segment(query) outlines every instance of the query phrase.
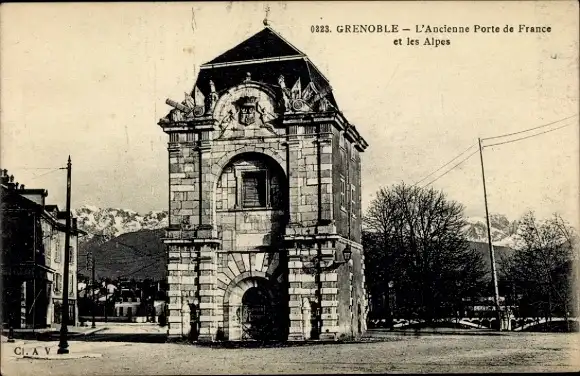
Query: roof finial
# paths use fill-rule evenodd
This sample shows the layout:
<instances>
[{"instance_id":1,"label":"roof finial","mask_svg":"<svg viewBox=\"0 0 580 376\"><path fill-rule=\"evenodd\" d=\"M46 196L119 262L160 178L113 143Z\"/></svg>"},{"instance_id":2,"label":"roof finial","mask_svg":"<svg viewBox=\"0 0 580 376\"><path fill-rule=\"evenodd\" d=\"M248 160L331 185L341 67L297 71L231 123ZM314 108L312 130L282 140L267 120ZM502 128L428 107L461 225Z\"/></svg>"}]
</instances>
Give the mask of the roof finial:
<instances>
[{"instance_id":1,"label":"roof finial","mask_svg":"<svg viewBox=\"0 0 580 376\"><path fill-rule=\"evenodd\" d=\"M265 17L263 21L264 26L267 27L269 26L268 16L269 16L270 9L269 5L266 5L265 10Z\"/></svg>"}]
</instances>

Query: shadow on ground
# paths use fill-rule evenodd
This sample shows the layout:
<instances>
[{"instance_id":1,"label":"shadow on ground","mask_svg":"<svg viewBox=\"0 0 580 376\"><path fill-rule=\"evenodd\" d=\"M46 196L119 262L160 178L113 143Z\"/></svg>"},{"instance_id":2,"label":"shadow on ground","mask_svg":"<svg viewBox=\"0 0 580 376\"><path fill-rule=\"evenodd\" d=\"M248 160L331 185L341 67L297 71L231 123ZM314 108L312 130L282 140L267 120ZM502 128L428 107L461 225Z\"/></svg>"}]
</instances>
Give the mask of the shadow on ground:
<instances>
[{"instance_id":1,"label":"shadow on ground","mask_svg":"<svg viewBox=\"0 0 580 376\"><path fill-rule=\"evenodd\" d=\"M166 333L109 333L105 330L99 332L88 334L69 333L68 340L94 342L127 342L150 343L165 343L167 338ZM51 332L40 332L18 333L14 333L14 340L43 341L58 341L60 338L60 333L55 331Z\"/></svg>"},{"instance_id":2,"label":"shadow on ground","mask_svg":"<svg viewBox=\"0 0 580 376\"><path fill-rule=\"evenodd\" d=\"M147 343L165 343L167 340L167 335L164 333L108 333L106 331L96 333L84 336L75 337L74 340L78 341L97 342L124 342Z\"/></svg>"},{"instance_id":3,"label":"shadow on ground","mask_svg":"<svg viewBox=\"0 0 580 376\"><path fill-rule=\"evenodd\" d=\"M280 341L231 341L209 342L175 341L177 342L175 343L188 344L201 347L216 348L265 348L288 347L330 345L353 344L357 344L373 342L397 341L397 338L372 338L362 338L358 340L321 340L299 341L290 341L286 342Z\"/></svg>"}]
</instances>

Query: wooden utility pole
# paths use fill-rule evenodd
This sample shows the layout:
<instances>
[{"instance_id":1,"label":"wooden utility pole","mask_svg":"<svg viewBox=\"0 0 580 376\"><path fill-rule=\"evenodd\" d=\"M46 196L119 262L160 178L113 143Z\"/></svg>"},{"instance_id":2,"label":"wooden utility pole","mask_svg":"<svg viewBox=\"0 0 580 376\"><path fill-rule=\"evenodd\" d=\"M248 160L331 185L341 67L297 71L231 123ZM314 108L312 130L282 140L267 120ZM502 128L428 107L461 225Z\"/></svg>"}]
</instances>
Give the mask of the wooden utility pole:
<instances>
[{"instance_id":1,"label":"wooden utility pole","mask_svg":"<svg viewBox=\"0 0 580 376\"><path fill-rule=\"evenodd\" d=\"M494 291L494 295L495 311L498 325L498 330L501 330L501 316L499 299L498 284L497 279L495 257L494 250L492 242L491 233L490 221L489 216L486 187L485 177L482 148L481 138L478 139L479 144L479 148L481 164L483 185L486 218L487 230L487 234L489 247L491 266L492 282Z\"/></svg>"},{"instance_id":2,"label":"wooden utility pole","mask_svg":"<svg viewBox=\"0 0 580 376\"><path fill-rule=\"evenodd\" d=\"M107 313L108 295L108 287L107 278L105 278L105 297L104 312L104 316L105 322L108 322Z\"/></svg>"},{"instance_id":3,"label":"wooden utility pole","mask_svg":"<svg viewBox=\"0 0 580 376\"><path fill-rule=\"evenodd\" d=\"M92 314L92 323L91 327L93 328L97 327L95 325L95 310L96 306L95 299L95 260L93 251L91 249L91 259L92 279L91 283L92 299L92 310L91 308Z\"/></svg>"},{"instance_id":4,"label":"wooden utility pole","mask_svg":"<svg viewBox=\"0 0 580 376\"><path fill-rule=\"evenodd\" d=\"M69 293L69 273L70 253L69 249L70 245L71 219L70 211L71 193L71 159L69 154L67 165L67 187L66 206L65 239L64 273L63 280L63 303L60 335L60 339L57 352L59 354L69 354L68 346L68 328L67 328L69 317L69 301L68 297Z\"/></svg>"}]
</instances>

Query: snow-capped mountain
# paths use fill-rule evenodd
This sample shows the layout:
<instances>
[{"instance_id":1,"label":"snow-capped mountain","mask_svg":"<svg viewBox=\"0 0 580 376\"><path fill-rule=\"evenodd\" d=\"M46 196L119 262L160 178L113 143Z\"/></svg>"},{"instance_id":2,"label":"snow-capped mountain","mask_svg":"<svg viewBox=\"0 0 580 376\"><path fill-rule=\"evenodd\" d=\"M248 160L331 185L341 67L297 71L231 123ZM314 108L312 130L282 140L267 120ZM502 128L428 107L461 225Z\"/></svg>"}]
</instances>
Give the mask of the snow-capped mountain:
<instances>
[{"instance_id":1,"label":"snow-capped mountain","mask_svg":"<svg viewBox=\"0 0 580 376\"><path fill-rule=\"evenodd\" d=\"M499 214L490 214L491 236L494 245L513 248L516 244L517 240L517 221L510 222L505 215ZM487 242L487 232L486 219L481 217L471 217L467 219L468 225L465 226L464 230L470 241Z\"/></svg>"},{"instance_id":2,"label":"snow-capped mountain","mask_svg":"<svg viewBox=\"0 0 580 376\"><path fill-rule=\"evenodd\" d=\"M133 232L144 229L149 230L161 229L168 226L168 219L167 212L163 211L151 211L145 214L141 214L131 210L115 208L100 208L90 205L86 205L73 210L73 214L77 219L79 228L89 233L85 239L86 241L96 235L103 235L107 240L125 233Z\"/></svg>"},{"instance_id":3,"label":"snow-capped mountain","mask_svg":"<svg viewBox=\"0 0 580 376\"><path fill-rule=\"evenodd\" d=\"M143 230L164 229L168 224L167 211L152 211L142 214L127 209L111 208L99 208L88 204L73 211L73 215L78 218L78 224L81 229L89 233L85 240L92 238L94 234L103 235L107 240L123 234ZM494 245L510 247L514 246L516 242L517 221L510 222L505 215L493 214L490 217L492 238ZM467 218L468 225L464 229L470 241L487 242L486 218L478 217Z\"/></svg>"}]
</instances>

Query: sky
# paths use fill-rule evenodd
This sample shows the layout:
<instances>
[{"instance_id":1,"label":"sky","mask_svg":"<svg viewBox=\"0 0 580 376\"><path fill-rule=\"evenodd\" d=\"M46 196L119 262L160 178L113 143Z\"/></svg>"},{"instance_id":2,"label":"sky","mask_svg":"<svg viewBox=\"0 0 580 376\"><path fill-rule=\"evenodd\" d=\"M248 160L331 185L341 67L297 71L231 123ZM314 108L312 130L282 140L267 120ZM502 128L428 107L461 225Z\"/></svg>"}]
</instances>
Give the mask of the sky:
<instances>
[{"instance_id":1,"label":"sky","mask_svg":"<svg viewBox=\"0 0 580 376\"><path fill-rule=\"evenodd\" d=\"M311 59L330 81L340 109L370 145L362 157L363 210L367 208L378 189L402 182L412 184L426 177L469 147L473 149L421 183L430 182L472 153L479 137L486 138L525 130L579 114L578 5L574 0L548 3L536 2L384 2L195 3L27 4L2 4L0 14L0 137L0 165L28 188L47 188L49 202L65 207L66 179L64 168L68 155L72 158L72 208L88 205L123 208L142 212L168 209L167 137L156 123L171 109L165 103L166 97L180 101L192 89L200 66L262 29L266 10L272 27ZM533 209L542 218L558 212L577 227L579 208L579 129L577 116L554 125L567 127L535 137L484 149L483 154L490 212L506 214L512 220ZM484 216L480 154L476 153L430 185L464 205L468 216ZM337 33L338 24L397 24L412 31L405 33ZM551 26L551 33L473 33L473 26L521 25ZM416 34L415 25L470 26L470 34ZM447 46L395 46L394 39L408 37L422 41L429 36L451 40ZM331 33L311 33L311 25L330 25ZM501 142L515 137L486 141Z\"/></svg>"}]
</instances>

